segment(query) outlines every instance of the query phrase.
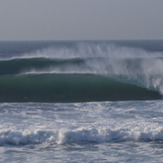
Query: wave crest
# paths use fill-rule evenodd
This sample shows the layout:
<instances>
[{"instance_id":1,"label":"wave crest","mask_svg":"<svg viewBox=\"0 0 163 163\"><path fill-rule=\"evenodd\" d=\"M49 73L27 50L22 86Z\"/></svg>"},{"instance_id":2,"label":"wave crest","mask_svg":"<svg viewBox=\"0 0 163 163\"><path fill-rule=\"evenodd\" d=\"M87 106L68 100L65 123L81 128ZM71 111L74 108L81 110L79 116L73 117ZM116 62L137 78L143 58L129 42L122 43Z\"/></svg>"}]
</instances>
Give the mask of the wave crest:
<instances>
[{"instance_id":1,"label":"wave crest","mask_svg":"<svg viewBox=\"0 0 163 163\"><path fill-rule=\"evenodd\" d=\"M144 128L144 129L136 127L131 130L127 128L114 129L102 128L96 128L98 129L92 128L88 129L82 128L72 131L61 131L59 135L59 139L58 143L60 144L75 143L79 144L84 143L97 143L114 142L133 141L163 141L163 129L162 127L154 128Z\"/></svg>"},{"instance_id":2,"label":"wave crest","mask_svg":"<svg viewBox=\"0 0 163 163\"><path fill-rule=\"evenodd\" d=\"M73 130L68 130L62 129L58 131L53 131L39 130L31 131L27 130L23 131L14 131L10 130L2 131L0 133L0 146L9 145L14 146L18 146L41 144L47 143L48 144L59 144L57 145L71 144L75 143L76 144L85 144L100 143L115 142L134 141L138 141L136 142L144 141L142 142L149 141L163 141L163 127L149 128L148 127L144 128L136 127L131 129L127 128L112 129L110 128L98 127L96 128L80 128Z\"/></svg>"}]
</instances>

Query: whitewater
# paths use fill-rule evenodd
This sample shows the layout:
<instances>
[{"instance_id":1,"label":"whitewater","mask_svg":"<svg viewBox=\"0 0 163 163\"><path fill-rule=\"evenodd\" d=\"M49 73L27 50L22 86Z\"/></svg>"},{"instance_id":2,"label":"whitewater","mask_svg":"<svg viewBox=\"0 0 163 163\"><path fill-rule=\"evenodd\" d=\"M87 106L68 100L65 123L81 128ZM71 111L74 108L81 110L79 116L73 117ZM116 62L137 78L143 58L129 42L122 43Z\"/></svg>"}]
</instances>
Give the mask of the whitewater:
<instances>
[{"instance_id":1,"label":"whitewater","mask_svg":"<svg viewBox=\"0 0 163 163\"><path fill-rule=\"evenodd\" d=\"M163 162L163 103L162 99L163 93L163 41L149 41L20 41L0 42L0 156L0 162L87 162Z\"/></svg>"}]
</instances>

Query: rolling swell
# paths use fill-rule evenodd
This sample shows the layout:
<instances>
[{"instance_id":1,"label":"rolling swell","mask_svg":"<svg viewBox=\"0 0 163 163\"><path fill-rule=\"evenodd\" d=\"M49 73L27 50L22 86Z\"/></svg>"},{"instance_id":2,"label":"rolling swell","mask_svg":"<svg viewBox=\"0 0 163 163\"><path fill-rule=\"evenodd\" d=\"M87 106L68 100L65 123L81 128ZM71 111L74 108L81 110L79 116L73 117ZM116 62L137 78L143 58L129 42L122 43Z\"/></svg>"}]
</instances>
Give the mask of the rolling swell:
<instances>
[{"instance_id":1,"label":"rolling swell","mask_svg":"<svg viewBox=\"0 0 163 163\"><path fill-rule=\"evenodd\" d=\"M60 73L83 73L104 74L109 74L113 75L118 73L118 75L134 74L137 75L142 74L142 69L145 64L149 65L154 64L162 64L163 62L163 58L159 57L151 58L127 58L115 59L108 57L94 57L80 58L58 59L41 57L35 58L19 58L4 60L0 60L0 75L6 75L23 74L23 73L27 74L32 73L55 73L53 72ZM155 70L159 73L160 70ZM159 63L155 62L157 61L161 62Z\"/></svg>"},{"instance_id":2,"label":"rolling swell","mask_svg":"<svg viewBox=\"0 0 163 163\"><path fill-rule=\"evenodd\" d=\"M150 90L130 84L121 82L105 77L99 75L87 74L29 74L23 75L4 75L0 76L0 102L59 102L76 102L99 101L105 101L110 100L108 101L121 100L150 100L161 99L161 95L158 92Z\"/></svg>"},{"instance_id":3,"label":"rolling swell","mask_svg":"<svg viewBox=\"0 0 163 163\"><path fill-rule=\"evenodd\" d=\"M18 74L24 72L32 70L33 69L42 71L40 70L43 70L48 69L52 67L55 68L61 68L71 66L80 66L82 63L85 67L84 61L81 59L76 59L64 60L59 59L41 58L19 58L15 59L5 60L0 60L0 75L14 74Z\"/></svg>"}]
</instances>

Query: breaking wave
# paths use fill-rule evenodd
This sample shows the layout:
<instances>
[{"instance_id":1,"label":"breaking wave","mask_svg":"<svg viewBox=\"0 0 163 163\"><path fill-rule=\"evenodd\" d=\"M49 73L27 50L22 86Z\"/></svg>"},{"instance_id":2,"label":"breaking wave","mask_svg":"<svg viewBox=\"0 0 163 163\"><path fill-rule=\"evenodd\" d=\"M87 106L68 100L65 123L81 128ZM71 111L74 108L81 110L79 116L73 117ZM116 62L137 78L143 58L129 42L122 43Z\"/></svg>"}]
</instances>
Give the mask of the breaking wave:
<instances>
[{"instance_id":1,"label":"breaking wave","mask_svg":"<svg viewBox=\"0 0 163 163\"><path fill-rule=\"evenodd\" d=\"M120 46L106 42L76 42L78 43L72 42L67 45L59 43L55 46L36 50L32 52L26 53L21 55L8 58L1 58L0 63L0 93L1 101L45 101L59 102L63 101L68 102L74 101L115 100L160 99L163 94L163 53L160 51L148 51L144 49L124 46ZM70 95L70 99L67 98L68 94ZM126 93L128 97L124 97ZM22 96L26 100L21 99Z\"/></svg>"},{"instance_id":2,"label":"breaking wave","mask_svg":"<svg viewBox=\"0 0 163 163\"><path fill-rule=\"evenodd\" d=\"M62 145L63 144L73 144L71 143L79 144L83 144L101 143L114 142L135 141L140 142L159 141L163 141L163 128L161 127L151 128L148 126L145 128L136 127L131 129L127 128L112 129L108 128L79 128L75 130L66 130L62 129L58 131L52 131L40 130L32 131L26 130L21 132L19 131L13 131L9 130L3 131L0 132L0 146L7 145L20 145L41 144L45 143Z\"/></svg>"}]
</instances>

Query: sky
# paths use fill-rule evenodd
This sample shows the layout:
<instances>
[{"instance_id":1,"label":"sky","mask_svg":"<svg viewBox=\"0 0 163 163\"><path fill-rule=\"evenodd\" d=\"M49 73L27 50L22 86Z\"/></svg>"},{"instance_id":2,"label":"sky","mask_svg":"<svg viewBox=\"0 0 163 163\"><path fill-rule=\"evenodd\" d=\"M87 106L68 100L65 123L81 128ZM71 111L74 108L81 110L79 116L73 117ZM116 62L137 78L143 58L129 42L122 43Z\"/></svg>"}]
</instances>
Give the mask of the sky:
<instances>
[{"instance_id":1,"label":"sky","mask_svg":"<svg viewBox=\"0 0 163 163\"><path fill-rule=\"evenodd\" d=\"M0 0L0 40L121 40L150 39L163 39L163 0Z\"/></svg>"}]
</instances>

